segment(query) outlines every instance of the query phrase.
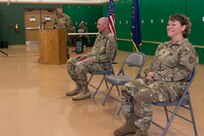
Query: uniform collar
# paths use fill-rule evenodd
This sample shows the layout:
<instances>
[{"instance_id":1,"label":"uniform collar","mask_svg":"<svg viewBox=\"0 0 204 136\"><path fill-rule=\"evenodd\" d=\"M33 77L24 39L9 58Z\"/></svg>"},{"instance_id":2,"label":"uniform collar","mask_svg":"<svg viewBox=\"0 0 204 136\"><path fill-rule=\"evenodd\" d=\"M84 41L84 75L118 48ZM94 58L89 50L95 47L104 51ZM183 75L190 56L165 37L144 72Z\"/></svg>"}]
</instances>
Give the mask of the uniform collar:
<instances>
[{"instance_id":1,"label":"uniform collar","mask_svg":"<svg viewBox=\"0 0 204 136\"><path fill-rule=\"evenodd\" d=\"M58 15L58 17L64 17L65 14L63 12L62 15Z\"/></svg>"},{"instance_id":2,"label":"uniform collar","mask_svg":"<svg viewBox=\"0 0 204 136\"><path fill-rule=\"evenodd\" d=\"M104 32L106 33L101 33L100 36L102 39L106 37L110 32Z\"/></svg>"},{"instance_id":3,"label":"uniform collar","mask_svg":"<svg viewBox=\"0 0 204 136\"><path fill-rule=\"evenodd\" d=\"M167 42L166 46L170 46L169 47L173 45L178 45L178 46L184 43L184 42L188 42L188 40L189 39L185 38L184 39L173 43L172 40L168 42Z\"/></svg>"}]
</instances>

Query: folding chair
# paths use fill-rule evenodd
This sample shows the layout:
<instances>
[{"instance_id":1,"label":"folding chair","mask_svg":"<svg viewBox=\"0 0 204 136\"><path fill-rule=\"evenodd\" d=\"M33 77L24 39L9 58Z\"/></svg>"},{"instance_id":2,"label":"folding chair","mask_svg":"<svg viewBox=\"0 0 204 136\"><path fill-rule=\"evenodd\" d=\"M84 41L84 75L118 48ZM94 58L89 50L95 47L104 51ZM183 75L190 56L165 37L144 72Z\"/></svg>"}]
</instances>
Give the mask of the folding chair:
<instances>
[{"instance_id":1,"label":"folding chair","mask_svg":"<svg viewBox=\"0 0 204 136\"><path fill-rule=\"evenodd\" d=\"M94 72L90 73L91 75L88 81L88 84L92 87L96 89L94 95L93 93L92 99L96 98L95 97L95 96L99 90L105 78L105 75L109 75L114 74L112 75L116 74L114 72L113 66L112 65L117 55L117 47L116 45L116 49L112 59L110 63L109 64L108 68L106 70L98 71L92 71ZM90 83L92 78L94 75L103 75L103 77L100 82L98 86L97 87L93 85ZM106 86L108 90L108 85L106 81Z\"/></svg>"},{"instance_id":2,"label":"folding chair","mask_svg":"<svg viewBox=\"0 0 204 136\"><path fill-rule=\"evenodd\" d=\"M115 86L116 86L118 93L120 96L120 92L118 86L124 85L126 83L132 80L136 80L135 79L140 77L141 76L140 73L145 62L145 55L142 53L132 53L128 55L128 56L123 63L117 75L106 75L105 77L105 81L106 81L111 84L112 84L103 102L103 106L104 105L114 85ZM136 76L132 76L132 73L127 74L127 67L125 70L125 66L128 65L130 67L137 69Z\"/></svg>"},{"instance_id":3,"label":"folding chair","mask_svg":"<svg viewBox=\"0 0 204 136\"><path fill-rule=\"evenodd\" d=\"M169 102L157 102L153 104L156 106L160 106L164 107L165 115L166 115L167 123L165 127L165 128L158 124L153 121L151 122L160 128L163 129L162 136L164 136L166 133L169 127L175 116L177 116L193 124L193 125L195 136L198 136L195 120L193 112L193 110L190 97L189 89L192 82L195 76L196 70L195 72L195 68L194 68L192 73L187 80L187 85L185 89L184 93L182 97L175 101ZM188 110L190 110L191 118L191 120L177 113L177 112L180 107L184 108ZM167 110L167 106L175 106L175 107L173 111L168 109ZM169 119L169 112L171 113L171 117Z\"/></svg>"}]
</instances>

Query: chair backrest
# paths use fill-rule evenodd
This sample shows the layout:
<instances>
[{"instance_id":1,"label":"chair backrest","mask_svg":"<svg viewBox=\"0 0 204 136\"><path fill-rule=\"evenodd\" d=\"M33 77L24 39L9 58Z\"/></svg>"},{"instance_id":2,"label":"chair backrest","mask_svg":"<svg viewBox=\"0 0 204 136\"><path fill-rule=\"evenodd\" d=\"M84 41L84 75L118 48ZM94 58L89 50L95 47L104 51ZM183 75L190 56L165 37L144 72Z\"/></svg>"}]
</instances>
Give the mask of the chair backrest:
<instances>
[{"instance_id":1,"label":"chair backrest","mask_svg":"<svg viewBox=\"0 0 204 136\"><path fill-rule=\"evenodd\" d=\"M110 74L114 74L113 66L112 65L117 55L118 50L118 46L116 45L114 54L113 55L111 62L110 61L108 68L104 71L109 70L110 72Z\"/></svg>"},{"instance_id":2,"label":"chair backrest","mask_svg":"<svg viewBox=\"0 0 204 136\"><path fill-rule=\"evenodd\" d=\"M184 95L189 94L189 89L193 81L196 74L196 67L194 67L192 73L188 76L187 80L187 84L185 90ZM188 96L189 98L189 95Z\"/></svg>"},{"instance_id":3,"label":"chair backrest","mask_svg":"<svg viewBox=\"0 0 204 136\"><path fill-rule=\"evenodd\" d=\"M192 81L193 81L196 74L196 67L194 67L192 72L188 77L187 82L189 86L191 85Z\"/></svg>"},{"instance_id":4,"label":"chair backrest","mask_svg":"<svg viewBox=\"0 0 204 136\"><path fill-rule=\"evenodd\" d=\"M134 67L133 68L135 67L139 69L138 70L137 74L135 78L141 77L140 76L140 70L141 72L143 65L144 67L145 59L145 55L143 53L139 52L137 53L133 53L129 54L123 63L120 70L119 71L118 75L121 74L125 74L124 71L124 66L127 65L130 67Z\"/></svg>"},{"instance_id":5,"label":"chair backrest","mask_svg":"<svg viewBox=\"0 0 204 136\"><path fill-rule=\"evenodd\" d=\"M144 65L144 58L145 60L144 54L139 52L140 53L132 53L126 58L125 63L125 64L129 64L131 66L136 67L140 67Z\"/></svg>"},{"instance_id":6,"label":"chair backrest","mask_svg":"<svg viewBox=\"0 0 204 136\"><path fill-rule=\"evenodd\" d=\"M114 61L117 55L118 51L118 45L116 45L114 54L112 60L113 61Z\"/></svg>"}]
</instances>

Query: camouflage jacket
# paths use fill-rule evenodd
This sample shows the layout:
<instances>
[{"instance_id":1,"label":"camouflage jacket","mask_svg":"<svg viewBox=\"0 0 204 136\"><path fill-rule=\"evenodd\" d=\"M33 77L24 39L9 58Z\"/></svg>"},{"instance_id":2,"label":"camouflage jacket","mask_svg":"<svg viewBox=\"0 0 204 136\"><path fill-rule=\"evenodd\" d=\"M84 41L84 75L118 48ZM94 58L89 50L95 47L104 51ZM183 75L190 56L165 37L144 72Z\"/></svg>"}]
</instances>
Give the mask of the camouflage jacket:
<instances>
[{"instance_id":1,"label":"camouflage jacket","mask_svg":"<svg viewBox=\"0 0 204 136\"><path fill-rule=\"evenodd\" d=\"M56 28L61 29L62 29L66 32L71 32L72 30L73 25L72 22L71 18L67 15L63 13L62 16L58 15L55 19L54 22L56 23L54 23L56 26Z\"/></svg>"},{"instance_id":2,"label":"camouflage jacket","mask_svg":"<svg viewBox=\"0 0 204 136\"><path fill-rule=\"evenodd\" d=\"M88 33L88 29L86 25L84 24L80 24L78 27L78 29L83 29L83 33Z\"/></svg>"},{"instance_id":3,"label":"camouflage jacket","mask_svg":"<svg viewBox=\"0 0 204 136\"><path fill-rule=\"evenodd\" d=\"M103 33L105 34L100 34L96 39L91 52L84 56L90 57L95 61L93 62L103 63L110 62L112 59L116 49L117 45L117 44L114 38L113 34L109 33Z\"/></svg>"},{"instance_id":4,"label":"camouflage jacket","mask_svg":"<svg viewBox=\"0 0 204 136\"><path fill-rule=\"evenodd\" d=\"M195 50L191 44L188 40L189 39L184 39L181 41L176 42L178 43L172 43L171 41L160 44L157 49L155 54L154 59L151 65L145 70L145 74L150 71L155 72L153 79L156 81L170 81L174 82L181 81L185 81L192 71L194 66L198 63L198 58Z\"/></svg>"}]
</instances>

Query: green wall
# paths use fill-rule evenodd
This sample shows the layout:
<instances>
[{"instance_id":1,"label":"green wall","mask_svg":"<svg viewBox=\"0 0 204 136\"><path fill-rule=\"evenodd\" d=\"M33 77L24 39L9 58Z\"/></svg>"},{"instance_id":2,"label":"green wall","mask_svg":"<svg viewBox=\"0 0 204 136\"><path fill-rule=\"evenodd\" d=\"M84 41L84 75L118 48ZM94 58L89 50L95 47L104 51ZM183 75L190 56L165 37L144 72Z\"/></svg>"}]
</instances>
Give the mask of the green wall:
<instances>
[{"instance_id":1,"label":"green wall","mask_svg":"<svg viewBox=\"0 0 204 136\"><path fill-rule=\"evenodd\" d=\"M117 38L128 39L130 40L131 38L131 20L132 6L132 2L131 2L127 0L123 0L121 1L115 2L114 6L115 24L117 36ZM119 50L132 51L134 49L131 42L129 41L118 40L118 46ZM108 10L108 4L104 4L103 7L103 16L107 16Z\"/></svg>"},{"instance_id":2,"label":"green wall","mask_svg":"<svg viewBox=\"0 0 204 136\"><path fill-rule=\"evenodd\" d=\"M73 24L76 28L76 32L77 32L77 28L79 24L82 20L86 22L87 23L88 31L90 32L94 32L94 33L98 31L96 27L98 19L103 15L103 6L99 5L69 5L65 5L64 8L64 12L70 16L72 20ZM96 35L90 35L90 41L93 46L94 40L95 42Z\"/></svg>"},{"instance_id":3,"label":"green wall","mask_svg":"<svg viewBox=\"0 0 204 136\"><path fill-rule=\"evenodd\" d=\"M4 3L5 4L0 4L0 21L1 19L0 26L0 41L8 41L8 44L11 45L25 44L25 35L24 16L24 9L27 8L46 9L55 9L57 5L51 4L12 4L8 5ZM102 16L102 6L98 5L88 6L90 5L63 5L64 9L64 12L68 14L72 19L74 25L77 26L81 21L82 20L86 21L88 24L89 32L97 32L96 25L96 23L99 17ZM17 24L19 25L19 31L17 34L14 30L14 25ZM13 24L13 27L9 28L9 24ZM94 41L93 37L92 39L91 37L92 42Z\"/></svg>"},{"instance_id":4,"label":"green wall","mask_svg":"<svg viewBox=\"0 0 204 136\"><path fill-rule=\"evenodd\" d=\"M87 24L87 25L89 32L97 32L96 23L97 25L97 20L103 15L102 10L103 7L99 5L95 5L91 6L87 5L70 5L68 6L64 6L64 12L69 15L72 19L72 21L76 28L77 28L77 27L82 20L86 22Z\"/></svg>"},{"instance_id":5,"label":"green wall","mask_svg":"<svg viewBox=\"0 0 204 136\"><path fill-rule=\"evenodd\" d=\"M188 37L193 45L204 46L204 20L203 16L204 10L204 0L197 0L196 2L192 0L139 0L140 12L141 22L142 42L142 46L138 47L140 51L153 56L158 45L155 43L167 41L169 40L166 33L166 26L168 21L168 17L173 14L179 13L188 15L192 23L192 28L190 36ZM115 3L115 22L117 34L117 38L122 39L128 39L126 40L118 40L119 49L128 51L132 51L134 50L133 46L131 42L131 35L130 37L131 26L132 0L121 0ZM196 47L200 59L200 63L204 64L204 48L200 48ZM107 4L104 4L103 13L105 15L107 15Z\"/></svg>"},{"instance_id":6,"label":"green wall","mask_svg":"<svg viewBox=\"0 0 204 136\"><path fill-rule=\"evenodd\" d=\"M24 17L24 9L27 8L39 8L37 9L43 8L45 9L54 8L57 6L55 5L51 5L27 4L13 4L11 3L10 5L4 4L0 4L0 18L1 22L0 23L0 41L8 41L9 46L10 45L25 44L25 34ZM19 30L20 30L17 34L14 30L15 23L19 25ZM9 25L9 24L11 24L14 26L10 28Z\"/></svg>"}]
</instances>

